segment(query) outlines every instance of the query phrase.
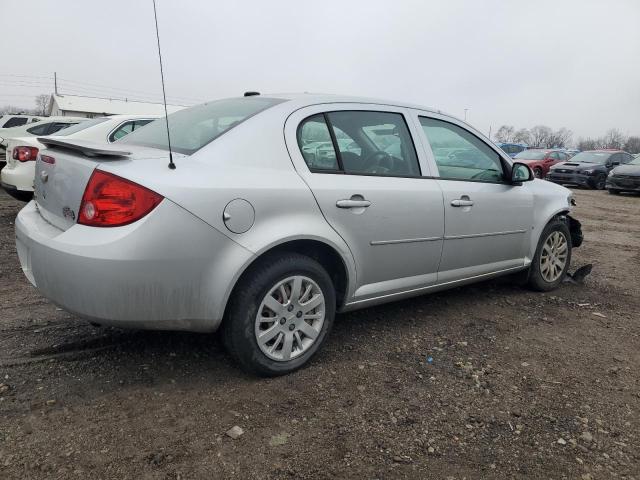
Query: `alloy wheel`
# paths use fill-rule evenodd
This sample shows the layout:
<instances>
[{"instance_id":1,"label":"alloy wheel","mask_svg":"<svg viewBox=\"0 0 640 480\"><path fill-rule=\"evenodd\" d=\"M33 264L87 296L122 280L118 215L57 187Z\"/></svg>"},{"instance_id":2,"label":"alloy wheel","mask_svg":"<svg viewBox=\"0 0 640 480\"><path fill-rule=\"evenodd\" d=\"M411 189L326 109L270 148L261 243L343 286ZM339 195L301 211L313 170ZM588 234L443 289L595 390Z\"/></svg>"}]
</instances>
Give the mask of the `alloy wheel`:
<instances>
[{"instance_id":1,"label":"alloy wheel","mask_svg":"<svg viewBox=\"0 0 640 480\"><path fill-rule=\"evenodd\" d=\"M288 361L297 357L305 352L313 345L320 334L325 320L325 297L317 283L309 277L299 275L289 277L280 281L269 290L259 306L255 321L255 337L260 350L270 359L278 361Z\"/></svg>"},{"instance_id":2,"label":"alloy wheel","mask_svg":"<svg viewBox=\"0 0 640 480\"><path fill-rule=\"evenodd\" d=\"M544 244L540 257L540 272L543 278L547 282L552 283L558 280L564 271L566 265L568 253L568 242L563 232L555 230L547 238Z\"/></svg>"}]
</instances>

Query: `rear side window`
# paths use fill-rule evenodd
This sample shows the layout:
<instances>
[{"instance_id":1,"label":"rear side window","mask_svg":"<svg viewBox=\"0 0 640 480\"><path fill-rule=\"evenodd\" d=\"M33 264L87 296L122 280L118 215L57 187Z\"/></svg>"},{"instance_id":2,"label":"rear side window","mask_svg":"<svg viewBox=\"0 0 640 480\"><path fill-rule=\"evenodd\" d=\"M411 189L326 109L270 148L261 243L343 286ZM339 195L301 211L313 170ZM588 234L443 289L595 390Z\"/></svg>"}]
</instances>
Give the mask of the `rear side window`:
<instances>
[{"instance_id":1,"label":"rear side window","mask_svg":"<svg viewBox=\"0 0 640 480\"><path fill-rule=\"evenodd\" d=\"M8 120L3 127L3 128L7 128L19 126L24 125L27 123L28 119L27 117L13 117Z\"/></svg>"},{"instance_id":2,"label":"rear side window","mask_svg":"<svg viewBox=\"0 0 640 480\"><path fill-rule=\"evenodd\" d=\"M366 111L340 111L316 115L306 119L300 126L298 132L298 143L307 164L312 171L339 171L343 173L365 175L420 176L420 170L414 145L403 116L399 113Z\"/></svg>"},{"instance_id":3,"label":"rear side window","mask_svg":"<svg viewBox=\"0 0 640 480\"><path fill-rule=\"evenodd\" d=\"M177 152L190 155L214 140L232 128L254 115L285 100L258 96L228 99L211 102L181 110L168 116L168 122L171 138L172 149ZM121 143L144 146L161 149L168 150L167 133L167 119L161 117L144 128L134 131L119 141Z\"/></svg>"},{"instance_id":4,"label":"rear side window","mask_svg":"<svg viewBox=\"0 0 640 480\"><path fill-rule=\"evenodd\" d=\"M48 123L44 123L46 124L40 124L31 128L27 129L27 132L33 135L46 135L46 133L48 129L50 124Z\"/></svg>"},{"instance_id":5,"label":"rear side window","mask_svg":"<svg viewBox=\"0 0 640 480\"><path fill-rule=\"evenodd\" d=\"M73 125L76 125L77 122L73 123L69 123L55 122L57 123L50 124L50 126L47 132L47 135L51 135L59 131L67 128Z\"/></svg>"},{"instance_id":6,"label":"rear side window","mask_svg":"<svg viewBox=\"0 0 640 480\"><path fill-rule=\"evenodd\" d=\"M504 178L501 160L498 154L486 144L471 133L452 123L425 117L420 117L420 122L432 149L441 179L449 179L470 180L492 182L503 182Z\"/></svg>"}]
</instances>

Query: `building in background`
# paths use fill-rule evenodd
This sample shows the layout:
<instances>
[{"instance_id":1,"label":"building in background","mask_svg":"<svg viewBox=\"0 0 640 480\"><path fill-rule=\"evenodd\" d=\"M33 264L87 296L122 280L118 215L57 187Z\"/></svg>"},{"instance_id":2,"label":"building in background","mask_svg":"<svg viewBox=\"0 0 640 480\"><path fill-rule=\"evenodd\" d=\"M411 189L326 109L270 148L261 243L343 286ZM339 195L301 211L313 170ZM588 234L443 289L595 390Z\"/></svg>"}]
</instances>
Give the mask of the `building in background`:
<instances>
[{"instance_id":1,"label":"building in background","mask_svg":"<svg viewBox=\"0 0 640 480\"><path fill-rule=\"evenodd\" d=\"M85 117L90 118L109 115L120 114L164 115L164 106L160 103L155 103L104 98L63 94L52 94L47 109L47 116L64 116ZM187 107L176 105L167 105L167 110L169 114Z\"/></svg>"}]
</instances>

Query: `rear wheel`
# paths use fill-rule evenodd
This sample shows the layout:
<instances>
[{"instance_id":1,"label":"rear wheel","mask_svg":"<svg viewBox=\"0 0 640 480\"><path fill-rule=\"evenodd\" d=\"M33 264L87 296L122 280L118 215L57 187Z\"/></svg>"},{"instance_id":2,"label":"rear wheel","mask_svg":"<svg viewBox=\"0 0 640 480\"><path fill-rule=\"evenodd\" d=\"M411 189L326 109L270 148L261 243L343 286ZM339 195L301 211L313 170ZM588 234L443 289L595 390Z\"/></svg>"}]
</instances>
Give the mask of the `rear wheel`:
<instances>
[{"instance_id":1,"label":"rear wheel","mask_svg":"<svg viewBox=\"0 0 640 480\"><path fill-rule=\"evenodd\" d=\"M247 273L236 289L223 325L223 339L228 352L234 356L243 368L259 375L272 376L286 374L303 366L320 348L331 328L335 314L335 292L330 276L318 262L306 256L294 253L287 253L265 259Z\"/></svg>"},{"instance_id":2,"label":"rear wheel","mask_svg":"<svg viewBox=\"0 0 640 480\"><path fill-rule=\"evenodd\" d=\"M572 248L570 232L566 222L559 219L553 219L545 228L540 237L534 258L530 267L528 283L531 288L540 291L549 291L555 289L562 281L570 265Z\"/></svg>"},{"instance_id":3,"label":"rear wheel","mask_svg":"<svg viewBox=\"0 0 640 480\"><path fill-rule=\"evenodd\" d=\"M611 194L615 195L619 195L621 193L620 190L614 189L610 189L607 191Z\"/></svg>"},{"instance_id":4,"label":"rear wheel","mask_svg":"<svg viewBox=\"0 0 640 480\"><path fill-rule=\"evenodd\" d=\"M598 190L602 190L605 188L606 184L606 180L607 176L602 173L597 175L593 183L594 188Z\"/></svg>"}]
</instances>

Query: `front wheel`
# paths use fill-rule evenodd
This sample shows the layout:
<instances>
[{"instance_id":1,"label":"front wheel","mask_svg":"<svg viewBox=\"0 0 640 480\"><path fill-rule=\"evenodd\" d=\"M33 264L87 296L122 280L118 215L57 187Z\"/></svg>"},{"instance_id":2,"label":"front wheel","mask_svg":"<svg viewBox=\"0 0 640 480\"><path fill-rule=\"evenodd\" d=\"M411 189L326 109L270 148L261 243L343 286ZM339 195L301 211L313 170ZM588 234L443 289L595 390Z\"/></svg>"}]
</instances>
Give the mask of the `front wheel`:
<instances>
[{"instance_id":1,"label":"front wheel","mask_svg":"<svg viewBox=\"0 0 640 480\"><path fill-rule=\"evenodd\" d=\"M265 376L284 375L305 365L322 345L331 328L335 314L336 303L334 286L328 273L318 262L306 256L294 253L287 253L267 258L247 272L236 289L223 325L223 338L226 348L245 370Z\"/></svg>"},{"instance_id":2,"label":"front wheel","mask_svg":"<svg viewBox=\"0 0 640 480\"><path fill-rule=\"evenodd\" d=\"M558 219L553 219L544 229L541 235L529 272L528 284L532 289L540 291L549 291L557 288L565 276L570 265L572 248L570 232L565 221Z\"/></svg>"},{"instance_id":3,"label":"front wheel","mask_svg":"<svg viewBox=\"0 0 640 480\"><path fill-rule=\"evenodd\" d=\"M602 190L605 189L607 176L604 174L598 174L595 179L593 183L594 188L598 190Z\"/></svg>"},{"instance_id":4,"label":"front wheel","mask_svg":"<svg viewBox=\"0 0 640 480\"><path fill-rule=\"evenodd\" d=\"M539 167L535 167L533 170L534 176L537 178L542 179L543 177L543 173L541 168Z\"/></svg>"},{"instance_id":5,"label":"front wheel","mask_svg":"<svg viewBox=\"0 0 640 480\"><path fill-rule=\"evenodd\" d=\"M612 189L610 189L608 190L609 194L618 195L621 193L620 190Z\"/></svg>"}]
</instances>

